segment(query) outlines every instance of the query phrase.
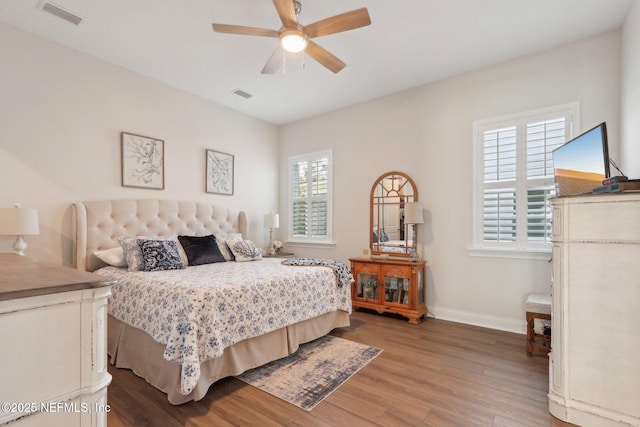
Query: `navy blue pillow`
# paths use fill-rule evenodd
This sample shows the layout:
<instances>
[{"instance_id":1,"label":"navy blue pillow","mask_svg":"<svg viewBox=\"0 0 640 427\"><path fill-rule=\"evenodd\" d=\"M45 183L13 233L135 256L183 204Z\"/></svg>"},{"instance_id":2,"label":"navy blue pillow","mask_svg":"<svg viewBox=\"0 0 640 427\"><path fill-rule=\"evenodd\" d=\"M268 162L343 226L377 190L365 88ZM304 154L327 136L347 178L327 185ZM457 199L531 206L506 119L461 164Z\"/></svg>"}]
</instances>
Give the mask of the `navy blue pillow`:
<instances>
[{"instance_id":1,"label":"navy blue pillow","mask_svg":"<svg viewBox=\"0 0 640 427\"><path fill-rule=\"evenodd\" d=\"M225 262L226 260L220 250L214 235L209 235L207 236L178 236L178 239L186 254L189 265L198 265L221 262Z\"/></svg>"},{"instance_id":2,"label":"navy blue pillow","mask_svg":"<svg viewBox=\"0 0 640 427\"><path fill-rule=\"evenodd\" d=\"M185 265L180 256L176 242L169 240L156 240L138 239L137 242L141 249L144 266L144 271L156 271L163 270L184 269Z\"/></svg>"}]
</instances>

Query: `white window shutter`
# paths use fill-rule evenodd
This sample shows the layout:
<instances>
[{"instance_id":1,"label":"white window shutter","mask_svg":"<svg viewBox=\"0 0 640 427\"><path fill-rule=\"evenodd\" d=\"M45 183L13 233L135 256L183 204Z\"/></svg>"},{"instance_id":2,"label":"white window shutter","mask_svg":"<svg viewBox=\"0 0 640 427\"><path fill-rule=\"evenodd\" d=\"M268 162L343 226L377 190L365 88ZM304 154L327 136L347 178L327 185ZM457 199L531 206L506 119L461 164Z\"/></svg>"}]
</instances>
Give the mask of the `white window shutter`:
<instances>
[{"instance_id":1,"label":"white window shutter","mask_svg":"<svg viewBox=\"0 0 640 427\"><path fill-rule=\"evenodd\" d=\"M552 229L552 211L549 199L555 196L554 173L552 152L569 140L579 106L576 102L533 112L516 114L511 116L474 122L474 134L476 170L476 185L474 215L474 241L477 249L490 249L537 250L550 248Z\"/></svg>"},{"instance_id":2,"label":"white window shutter","mask_svg":"<svg viewBox=\"0 0 640 427\"><path fill-rule=\"evenodd\" d=\"M297 241L328 241L331 237L331 211L330 207L331 197L331 152L321 152L297 157L290 159L290 185L290 213L291 217L290 238Z\"/></svg>"}]
</instances>

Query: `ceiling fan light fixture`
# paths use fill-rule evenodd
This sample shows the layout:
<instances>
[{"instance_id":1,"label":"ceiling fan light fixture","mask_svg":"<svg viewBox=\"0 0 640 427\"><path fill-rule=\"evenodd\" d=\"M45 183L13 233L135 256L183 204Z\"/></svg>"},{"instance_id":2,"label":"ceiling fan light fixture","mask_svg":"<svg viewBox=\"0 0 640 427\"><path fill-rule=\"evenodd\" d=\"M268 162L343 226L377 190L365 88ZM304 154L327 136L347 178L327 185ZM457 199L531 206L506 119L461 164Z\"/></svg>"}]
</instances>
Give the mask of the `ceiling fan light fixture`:
<instances>
[{"instance_id":1,"label":"ceiling fan light fixture","mask_svg":"<svg viewBox=\"0 0 640 427\"><path fill-rule=\"evenodd\" d=\"M307 36L300 31L296 30L285 30L280 35L280 41L283 48L288 52L295 53L303 51L307 46Z\"/></svg>"}]
</instances>

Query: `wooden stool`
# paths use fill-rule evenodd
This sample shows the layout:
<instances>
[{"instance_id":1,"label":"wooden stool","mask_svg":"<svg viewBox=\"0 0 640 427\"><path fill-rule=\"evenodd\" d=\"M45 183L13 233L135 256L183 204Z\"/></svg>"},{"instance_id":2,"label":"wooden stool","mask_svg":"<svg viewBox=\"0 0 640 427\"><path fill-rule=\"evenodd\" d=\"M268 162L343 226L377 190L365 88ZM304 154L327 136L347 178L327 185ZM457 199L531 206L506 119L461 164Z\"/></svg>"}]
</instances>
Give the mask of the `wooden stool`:
<instances>
[{"instance_id":1,"label":"wooden stool","mask_svg":"<svg viewBox=\"0 0 640 427\"><path fill-rule=\"evenodd\" d=\"M543 353L548 354L551 349L551 335L550 328L548 334L537 332L534 330L535 319L547 320L551 321L551 308L552 300L550 295L538 294L528 294L525 307L526 311L527 332L526 351L528 356L532 356L532 353Z\"/></svg>"}]
</instances>

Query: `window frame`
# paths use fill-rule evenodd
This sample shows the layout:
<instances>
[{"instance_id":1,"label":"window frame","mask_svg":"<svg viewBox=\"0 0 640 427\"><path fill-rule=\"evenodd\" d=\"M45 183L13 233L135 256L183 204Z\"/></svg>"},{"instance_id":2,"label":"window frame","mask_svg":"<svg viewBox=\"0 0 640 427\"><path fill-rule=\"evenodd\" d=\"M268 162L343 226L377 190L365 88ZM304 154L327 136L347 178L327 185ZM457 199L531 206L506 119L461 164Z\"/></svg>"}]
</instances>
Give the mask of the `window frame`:
<instances>
[{"instance_id":1,"label":"window frame","mask_svg":"<svg viewBox=\"0 0 640 427\"><path fill-rule=\"evenodd\" d=\"M565 143L571 139L580 125L580 106L578 101L494 118L474 121L472 138L473 148L473 226L472 245L467 249L471 256L480 256L535 259L549 259L552 246L550 242L533 242L528 240L528 220L527 203L529 196L529 190L543 186L554 185L553 176L545 176L531 179L531 186L527 173L527 125L534 123L555 119L561 116L566 117L565 126ZM516 215L515 242L492 242L484 240L484 189L489 188L508 188L507 184L494 183L488 184L484 182L484 132L502 129L516 126L516 176L513 182L516 194Z\"/></svg>"},{"instance_id":2,"label":"window frame","mask_svg":"<svg viewBox=\"0 0 640 427\"><path fill-rule=\"evenodd\" d=\"M334 245L333 236L333 149L312 152L294 155L289 156L288 161L287 214L288 219L287 240L287 244L302 246L310 245L313 246L321 246ZM305 162L310 163L317 160L326 158L328 160L327 187L327 195L319 198L327 201L327 236L304 236L294 235L293 229L294 227L294 202L301 199L293 196L293 166L298 163ZM310 190L305 200L318 200L318 196L313 196ZM313 181L309 178L309 185L311 186Z\"/></svg>"}]
</instances>

